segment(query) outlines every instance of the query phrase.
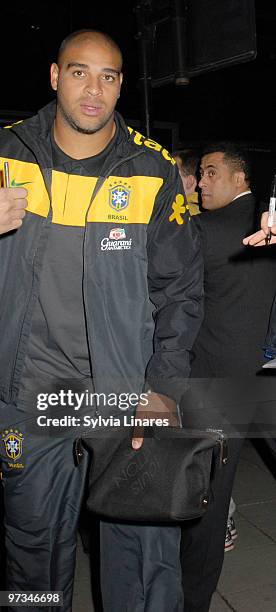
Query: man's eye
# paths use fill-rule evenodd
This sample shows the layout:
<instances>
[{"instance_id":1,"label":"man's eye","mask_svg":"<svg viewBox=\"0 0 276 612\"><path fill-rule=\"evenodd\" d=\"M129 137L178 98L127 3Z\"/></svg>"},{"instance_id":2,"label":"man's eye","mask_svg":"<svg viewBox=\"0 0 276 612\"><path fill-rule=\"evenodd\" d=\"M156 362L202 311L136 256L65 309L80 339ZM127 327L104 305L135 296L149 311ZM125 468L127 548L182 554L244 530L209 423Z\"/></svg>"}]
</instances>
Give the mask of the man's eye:
<instances>
[{"instance_id":1,"label":"man's eye","mask_svg":"<svg viewBox=\"0 0 276 612\"><path fill-rule=\"evenodd\" d=\"M85 75L85 74L83 70L76 70L73 72L73 76L80 77L86 76Z\"/></svg>"},{"instance_id":2,"label":"man's eye","mask_svg":"<svg viewBox=\"0 0 276 612\"><path fill-rule=\"evenodd\" d=\"M102 76L103 80L105 80L109 82L111 82L115 81L115 77L112 75L105 74Z\"/></svg>"}]
</instances>

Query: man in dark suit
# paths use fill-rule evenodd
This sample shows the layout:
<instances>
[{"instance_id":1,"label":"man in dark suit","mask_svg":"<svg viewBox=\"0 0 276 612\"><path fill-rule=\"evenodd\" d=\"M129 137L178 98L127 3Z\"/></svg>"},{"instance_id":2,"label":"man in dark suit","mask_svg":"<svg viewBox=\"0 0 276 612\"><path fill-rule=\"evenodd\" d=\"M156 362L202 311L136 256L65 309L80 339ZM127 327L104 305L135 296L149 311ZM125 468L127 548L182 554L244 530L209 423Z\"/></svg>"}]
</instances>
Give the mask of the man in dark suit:
<instances>
[{"instance_id":1,"label":"man in dark suit","mask_svg":"<svg viewBox=\"0 0 276 612\"><path fill-rule=\"evenodd\" d=\"M229 459L227 465L221 469L214 485L214 502L202 520L187 523L183 528L182 547L182 561L185 598L185 612L207 612L222 568L228 511L234 477L243 441L256 408L256 403L262 396L262 377L257 376L264 360L262 348L275 288L275 268L271 250L262 250L245 247L242 243L244 236L253 232L258 214L258 206L250 187L250 167L245 154L232 144L218 143L205 149L201 161L199 186L201 190L202 204L206 212L192 219L199 229L204 253L205 316L193 348L193 355L190 390L182 400L183 423L203 429L207 427L226 431L228 437Z\"/></svg>"}]
</instances>

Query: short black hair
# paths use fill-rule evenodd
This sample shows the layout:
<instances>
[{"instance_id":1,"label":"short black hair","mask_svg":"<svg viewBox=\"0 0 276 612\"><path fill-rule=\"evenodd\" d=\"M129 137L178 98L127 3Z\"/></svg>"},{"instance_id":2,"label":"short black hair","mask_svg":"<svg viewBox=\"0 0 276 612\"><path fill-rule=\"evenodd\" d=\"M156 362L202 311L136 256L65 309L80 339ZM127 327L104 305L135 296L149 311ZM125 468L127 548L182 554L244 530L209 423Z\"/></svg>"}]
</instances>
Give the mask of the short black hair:
<instances>
[{"instance_id":1,"label":"short black hair","mask_svg":"<svg viewBox=\"0 0 276 612\"><path fill-rule=\"evenodd\" d=\"M76 38L80 37L85 34L94 36L96 38L101 38L115 50L118 54L120 58L121 62L121 67L123 61L121 49L112 37L108 34L104 32L92 29L81 29L71 33L67 36L63 40L60 45L57 56L57 64L59 64L62 54L68 45Z\"/></svg>"},{"instance_id":2,"label":"short black hair","mask_svg":"<svg viewBox=\"0 0 276 612\"><path fill-rule=\"evenodd\" d=\"M220 142L212 143L204 147L202 152L202 156L213 153L223 153L224 160L226 164L230 166L234 172L242 171L245 175L245 180L250 186L251 180L251 165L248 153L240 146L233 142L222 141Z\"/></svg>"},{"instance_id":3,"label":"short black hair","mask_svg":"<svg viewBox=\"0 0 276 612\"><path fill-rule=\"evenodd\" d=\"M198 169L199 162L201 157L199 152L192 149L180 149L182 150L177 150L172 153L172 157L178 157L181 161L181 171L184 176L192 175L196 177Z\"/></svg>"}]
</instances>

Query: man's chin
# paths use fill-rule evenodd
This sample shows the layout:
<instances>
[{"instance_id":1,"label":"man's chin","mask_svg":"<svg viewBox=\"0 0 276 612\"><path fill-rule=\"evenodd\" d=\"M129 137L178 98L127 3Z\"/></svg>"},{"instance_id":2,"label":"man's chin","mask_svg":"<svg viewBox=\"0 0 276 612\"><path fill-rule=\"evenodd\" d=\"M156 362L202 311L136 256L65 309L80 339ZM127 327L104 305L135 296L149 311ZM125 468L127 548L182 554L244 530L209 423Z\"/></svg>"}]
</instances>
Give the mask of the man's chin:
<instances>
[{"instance_id":1,"label":"man's chin","mask_svg":"<svg viewBox=\"0 0 276 612\"><path fill-rule=\"evenodd\" d=\"M105 125L105 123L104 122L98 123L91 125L91 123L85 123L87 124L76 122L74 122L70 125L78 132L84 134L91 135L96 133L102 129Z\"/></svg>"},{"instance_id":2,"label":"man's chin","mask_svg":"<svg viewBox=\"0 0 276 612\"><path fill-rule=\"evenodd\" d=\"M202 197L202 206L205 210L206 209L212 208L212 204L209 198L205 198L203 199Z\"/></svg>"},{"instance_id":3,"label":"man's chin","mask_svg":"<svg viewBox=\"0 0 276 612\"><path fill-rule=\"evenodd\" d=\"M110 119L110 117L103 118L103 117L99 120L84 120L80 117L75 117L66 113L62 107L60 107L61 112L64 120L67 124L77 132L83 134L88 135L92 135L98 132L104 128Z\"/></svg>"}]
</instances>

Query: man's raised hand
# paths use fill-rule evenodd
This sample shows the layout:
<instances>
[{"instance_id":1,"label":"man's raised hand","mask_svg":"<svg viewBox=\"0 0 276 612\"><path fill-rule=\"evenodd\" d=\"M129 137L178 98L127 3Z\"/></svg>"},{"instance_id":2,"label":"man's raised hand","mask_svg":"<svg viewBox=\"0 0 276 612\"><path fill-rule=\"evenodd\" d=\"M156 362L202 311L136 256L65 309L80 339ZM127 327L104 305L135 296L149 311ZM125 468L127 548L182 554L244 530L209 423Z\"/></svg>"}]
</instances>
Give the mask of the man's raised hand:
<instances>
[{"instance_id":1,"label":"man's raised hand","mask_svg":"<svg viewBox=\"0 0 276 612\"><path fill-rule=\"evenodd\" d=\"M19 188L13 187L11 188L0 188L0 234L6 233L12 230L18 229L22 224L22 220L26 214L25 210L27 206L27 197L28 193L25 188Z\"/></svg>"},{"instance_id":2,"label":"man's raised hand","mask_svg":"<svg viewBox=\"0 0 276 612\"><path fill-rule=\"evenodd\" d=\"M274 223L271 228L271 236L269 242L266 240L269 234L268 221L268 212L262 213L261 224L261 229L253 234L248 236L243 239L243 244L247 246L263 246L267 244L276 244L276 215L274 215Z\"/></svg>"}]
</instances>

